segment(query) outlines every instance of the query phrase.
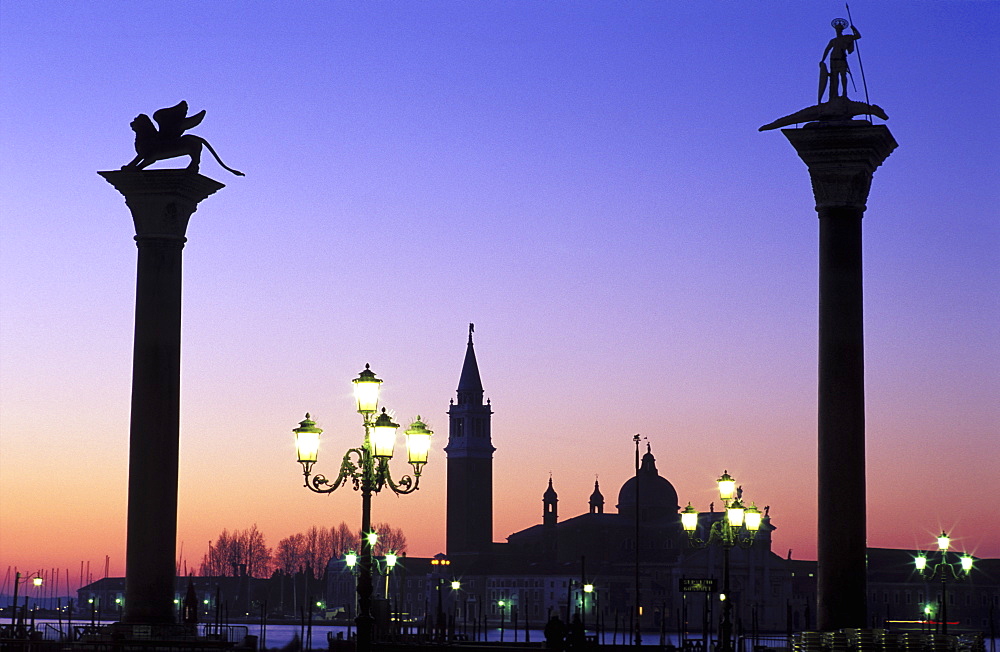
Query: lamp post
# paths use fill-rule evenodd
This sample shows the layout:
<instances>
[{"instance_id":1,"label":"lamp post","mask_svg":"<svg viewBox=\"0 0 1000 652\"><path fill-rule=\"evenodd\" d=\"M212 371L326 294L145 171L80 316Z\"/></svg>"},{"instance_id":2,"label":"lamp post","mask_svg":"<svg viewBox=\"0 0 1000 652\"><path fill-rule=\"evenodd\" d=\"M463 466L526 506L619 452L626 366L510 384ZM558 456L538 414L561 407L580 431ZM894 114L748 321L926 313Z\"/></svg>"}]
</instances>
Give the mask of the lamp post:
<instances>
[{"instance_id":1,"label":"lamp post","mask_svg":"<svg viewBox=\"0 0 1000 652\"><path fill-rule=\"evenodd\" d=\"M688 533L690 544L694 547L702 548L712 544L719 544L723 550L723 588L720 598L723 608L720 632L719 652L733 652L730 583L730 551L735 545L745 549L753 545L754 537L761 525L763 515L753 504L747 509L741 501L741 489L737 488L735 480L725 471L717 482L720 496L725 508L721 518L712 521L707 541L697 538L696 533L698 528L699 512L689 504L681 513L682 528Z\"/></svg>"},{"instance_id":2,"label":"lamp post","mask_svg":"<svg viewBox=\"0 0 1000 652\"><path fill-rule=\"evenodd\" d=\"M418 417L406 431L408 460L413 469L413 476L405 475L397 482L390 476L389 461L393 456L395 434L398 426L384 410L376 417L381 380L377 378L366 363L366 368L353 380L357 411L363 417L364 437L361 447L348 449L342 459L339 474L333 481L320 474L311 475L311 470L317 459L321 430L308 414L294 430L298 460L303 468L305 486L315 493L332 493L350 481L356 491L360 491L362 496L361 549L359 560L358 585L359 611L356 621L358 632L357 649L366 652L371 649L374 621L371 611L373 588L372 578L373 550L378 535L371 528L371 495L387 488L397 494L408 494L418 489L422 468L426 465L432 432Z\"/></svg>"},{"instance_id":3,"label":"lamp post","mask_svg":"<svg viewBox=\"0 0 1000 652\"><path fill-rule=\"evenodd\" d=\"M16 630L18 603L17 605L19 588L20 584L31 582L33 586L38 587L42 586L44 579L38 575L26 577L22 577L21 572L16 572L14 580L14 588L12 609L11 620L12 630ZM25 602L27 607L28 598L26 593Z\"/></svg>"},{"instance_id":4,"label":"lamp post","mask_svg":"<svg viewBox=\"0 0 1000 652\"><path fill-rule=\"evenodd\" d=\"M632 437L635 444L635 527L634 583L635 619L634 645L642 645L641 619L642 613L640 578L640 515L640 490L639 475L640 465L639 446L641 439L645 439L640 434L636 434Z\"/></svg>"},{"instance_id":5,"label":"lamp post","mask_svg":"<svg viewBox=\"0 0 1000 652\"><path fill-rule=\"evenodd\" d=\"M947 635L948 620L947 611L947 583L950 578L957 581L968 577L973 567L973 557L966 553L962 553L959 560L959 570L946 560L951 541L950 536L943 530L937 539L939 562L928 568L928 558L924 552L918 553L914 560L916 568L923 578L928 580L941 579L941 606L939 611L941 627L941 634Z\"/></svg>"},{"instance_id":6,"label":"lamp post","mask_svg":"<svg viewBox=\"0 0 1000 652\"><path fill-rule=\"evenodd\" d=\"M465 620L462 616L463 604L461 594L461 581L454 579L450 581L450 602L451 606L450 610L453 614L452 618L451 631L454 632L459 626L459 620L462 619L462 633L464 633Z\"/></svg>"},{"instance_id":7,"label":"lamp post","mask_svg":"<svg viewBox=\"0 0 1000 652\"><path fill-rule=\"evenodd\" d=\"M503 643L504 639L504 635L505 617L506 612L507 600L502 599L497 602L499 607L501 616L500 621L500 643Z\"/></svg>"}]
</instances>

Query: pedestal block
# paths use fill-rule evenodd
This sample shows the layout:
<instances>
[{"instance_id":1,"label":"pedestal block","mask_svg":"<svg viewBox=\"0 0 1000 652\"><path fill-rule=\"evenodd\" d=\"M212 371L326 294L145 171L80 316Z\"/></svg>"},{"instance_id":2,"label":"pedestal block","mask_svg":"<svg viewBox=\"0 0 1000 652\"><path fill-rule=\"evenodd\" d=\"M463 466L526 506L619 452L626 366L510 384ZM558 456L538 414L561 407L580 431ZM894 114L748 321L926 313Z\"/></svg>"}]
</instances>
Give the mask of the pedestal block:
<instances>
[{"instance_id":1,"label":"pedestal block","mask_svg":"<svg viewBox=\"0 0 1000 652\"><path fill-rule=\"evenodd\" d=\"M812 123L801 129L782 130L809 169L819 220L818 516L817 617L819 630L867 627L865 437L862 232L861 224L874 171L898 145L886 126L853 121L840 123Z\"/></svg>"},{"instance_id":2,"label":"pedestal block","mask_svg":"<svg viewBox=\"0 0 1000 652\"><path fill-rule=\"evenodd\" d=\"M165 626L175 622L174 587L175 580L178 477L182 254L188 221L199 202L225 186L202 175L181 170L127 171L99 172L124 196L134 221L138 254L130 433L125 602L122 623Z\"/></svg>"}]
</instances>

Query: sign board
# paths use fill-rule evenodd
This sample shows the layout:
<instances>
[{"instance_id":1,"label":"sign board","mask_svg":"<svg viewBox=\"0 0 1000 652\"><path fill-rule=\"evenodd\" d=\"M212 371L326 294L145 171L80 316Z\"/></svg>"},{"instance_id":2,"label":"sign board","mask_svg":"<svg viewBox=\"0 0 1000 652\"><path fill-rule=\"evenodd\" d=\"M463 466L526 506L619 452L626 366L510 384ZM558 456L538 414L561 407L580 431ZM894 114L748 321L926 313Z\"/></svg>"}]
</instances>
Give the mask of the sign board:
<instances>
[{"instance_id":1,"label":"sign board","mask_svg":"<svg viewBox=\"0 0 1000 652\"><path fill-rule=\"evenodd\" d=\"M716 579L712 578L680 578L679 583L679 590L682 592L703 592L712 593L716 592Z\"/></svg>"}]
</instances>

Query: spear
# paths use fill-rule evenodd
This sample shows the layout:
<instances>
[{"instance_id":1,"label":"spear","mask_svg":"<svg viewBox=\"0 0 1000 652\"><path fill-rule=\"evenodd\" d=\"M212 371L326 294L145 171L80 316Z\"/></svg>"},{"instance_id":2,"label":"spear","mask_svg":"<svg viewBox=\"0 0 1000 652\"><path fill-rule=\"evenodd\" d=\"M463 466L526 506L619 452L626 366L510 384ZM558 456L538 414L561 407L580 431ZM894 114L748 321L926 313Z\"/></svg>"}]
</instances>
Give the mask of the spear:
<instances>
[{"instance_id":1,"label":"spear","mask_svg":"<svg viewBox=\"0 0 1000 652\"><path fill-rule=\"evenodd\" d=\"M862 76L863 85L865 93L865 103L870 105L870 103L866 81L863 69L863 65L860 53L860 48L856 40L855 45L858 57L859 69ZM845 7L852 27L853 29L853 19L850 12L849 4L845 3ZM853 75L852 80L853 82ZM870 114L869 119L870 121Z\"/></svg>"}]
</instances>

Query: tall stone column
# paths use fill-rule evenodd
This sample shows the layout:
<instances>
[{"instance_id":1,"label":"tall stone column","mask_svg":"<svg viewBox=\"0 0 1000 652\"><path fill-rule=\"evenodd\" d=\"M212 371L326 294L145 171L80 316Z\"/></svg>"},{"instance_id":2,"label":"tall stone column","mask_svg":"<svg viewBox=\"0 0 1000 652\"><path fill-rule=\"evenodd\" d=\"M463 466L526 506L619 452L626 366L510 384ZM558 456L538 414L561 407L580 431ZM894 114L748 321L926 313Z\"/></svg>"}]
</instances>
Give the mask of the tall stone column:
<instances>
[{"instance_id":1,"label":"tall stone column","mask_svg":"<svg viewBox=\"0 0 1000 652\"><path fill-rule=\"evenodd\" d=\"M181 170L130 170L99 173L123 195L134 220L138 253L130 433L125 602L122 623L164 626L175 623L174 586L175 581L178 477L182 255L188 221L199 202L225 186L200 174Z\"/></svg>"},{"instance_id":2,"label":"tall stone column","mask_svg":"<svg viewBox=\"0 0 1000 652\"><path fill-rule=\"evenodd\" d=\"M865 426L862 249L862 221L874 171L897 145L887 127L859 121L808 124L804 128L782 130L808 167L819 219L818 512L818 629L866 628L866 543Z\"/></svg>"}]
</instances>

